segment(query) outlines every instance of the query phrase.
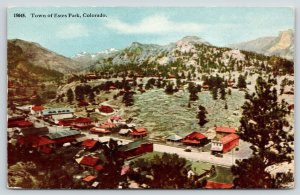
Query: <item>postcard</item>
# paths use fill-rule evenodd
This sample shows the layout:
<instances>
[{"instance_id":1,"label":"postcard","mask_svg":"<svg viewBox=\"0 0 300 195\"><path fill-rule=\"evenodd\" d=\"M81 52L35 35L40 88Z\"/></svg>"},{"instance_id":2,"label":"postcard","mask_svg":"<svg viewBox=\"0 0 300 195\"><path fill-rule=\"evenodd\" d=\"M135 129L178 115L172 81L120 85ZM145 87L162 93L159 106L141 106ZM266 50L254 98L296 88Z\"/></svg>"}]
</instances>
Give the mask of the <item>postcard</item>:
<instances>
[{"instance_id":1,"label":"postcard","mask_svg":"<svg viewBox=\"0 0 300 195\"><path fill-rule=\"evenodd\" d=\"M8 76L7 121L7 146L8 154L7 187L13 189L237 189L294 188L294 59L295 9L287 7L10 7L7 11L7 72Z\"/></svg>"}]
</instances>

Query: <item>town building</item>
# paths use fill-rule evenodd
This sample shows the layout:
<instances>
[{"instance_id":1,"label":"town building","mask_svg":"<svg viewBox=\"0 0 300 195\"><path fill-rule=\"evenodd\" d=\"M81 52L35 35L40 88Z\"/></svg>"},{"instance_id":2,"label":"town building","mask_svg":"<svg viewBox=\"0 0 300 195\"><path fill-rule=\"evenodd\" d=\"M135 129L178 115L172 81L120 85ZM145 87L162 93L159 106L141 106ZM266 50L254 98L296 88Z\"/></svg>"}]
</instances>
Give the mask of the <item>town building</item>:
<instances>
[{"instance_id":1,"label":"town building","mask_svg":"<svg viewBox=\"0 0 300 195\"><path fill-rule=\"evenodd\" d=\"M74 119L74 120L72 124L72 126L80 129L86 129L90 128L94 126L92 123L92 120L90 118L86 118L81 117Z\"/></svg>"},{"instance_id":2,"label":"town building","mask_svg":"<svg viewBox=\"0 0 300 195\"><path fill-rule=\"evenodd\" d=\"M36 116L39 117L43 116L42 113L43 110L45 109L44 106L38 105L34 105L33 107L32 105L30 112L31 114Z\"/></svg>"},{"instance_id":3,"label":"town building","mask_svg":"<svg viewBox=\"0 0 300 195\"><path fill-rule=\"evenodd\" d=\"M148 133L146 128L140 127L142 128L134 128L132 132L130 132L130 135L134 138L141 138L146 137Z\"/></svg>"},{"instance_id":4,"label":"town building","mask_svg":"<svg viewBox=\"0 0 300 195\"><path fill-rule=\"evenodd\" d=\"M235 147L238 146L239 142L239 136L233 133L232 133L223 137L218 140L212 140L211 145L211 149L212 153L225 153L229 151Z\"/></svg>"},{"instance_id":5,"label":"town building","mask_svg":"<svg viewBox=\"0 0 300 195\"><path fill-rule=\"evenodd\" d=\"M146 153L153 152L153 143L147 142L149 141L141 140L137 140L139 141L130 142L130 143L125 145L119 146L118 151L118 155L121 157L126 159L132 157L140 155Z\"/></svg>"},{"instance_id":6,"label":"town building","mask_svg":"<svg viewBox=\"0 0 300 195\"><path fill-rule=\"evenodd\" d=\"M166 138L167 141L174 142L180 142L183 138L182 137L175 134L171 135Z\"/></svg>"},{"instance_id":7,"label":"town building","mask_svg":"<svg viewBox=\"0 0 300 195\"><path fill-rule=\"evenodd\" d=\"M207 142L208 141L206 136L199 132L193 132L191 133L186 136L185 137L182 141L185 145L198 146L206 144Z\"/></svg>"}]
</instances>

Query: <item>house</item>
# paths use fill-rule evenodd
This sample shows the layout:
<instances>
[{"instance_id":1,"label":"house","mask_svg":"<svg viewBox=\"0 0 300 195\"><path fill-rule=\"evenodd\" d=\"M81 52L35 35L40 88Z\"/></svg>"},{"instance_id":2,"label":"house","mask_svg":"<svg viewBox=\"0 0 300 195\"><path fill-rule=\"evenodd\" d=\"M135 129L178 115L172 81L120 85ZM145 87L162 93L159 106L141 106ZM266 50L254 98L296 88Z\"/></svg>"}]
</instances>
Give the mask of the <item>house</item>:
<instances>
[{"instance_id":1,"label":"house","mask_svg":"<svg viewBox=\"0 0 300 195\"><path fill-rule=\"evenodd\" d=\"M9 116L8 119L8 128L18 127L18 123L22 121L25 121L26 117L21 115L16 115L18 116Z\"/></svg>"},{"instance_id":2,"label":"house","mask_svg":"<svg viewBox=\"0 0 300 195\"><path fill-rule=\"evenodd\" d=\"M153 152L153 143L147 142L149 141L141 140L137 140L139 141L130 142L130 143L125 145L119 146L118 151L118 155L121 157L126 159L132 157L143 154L151 152Z\"/></svg>"},{"instance_id":3,"label":"house","mask_svg":"<svg viewBox=\"0 0 300 195\"><path fill-rule=\"evenodd\" d=\"M73 128L74 127L82 129L85 129L93 127L92 120L90 118L86 118L81 117L74 119L74 120L72 124Z\"/></svg>"},{"instance_id":4,"label":"house","mask_svg":"<svg viewBox=\"0 0 300 195\"><path fill-rule=\"evenodd\" d=\"M133 130L131 129L120 129L119 134L123 136L126 136L130 134Z\"/></svg>"},{"instance_id":5,"label":"house","mask_svg":"<svg viewBox=\"0 0 300 195\"><path fill-rule=\"evenodd\" d=\"M174 142L180 142L183 138L182 137L175 134L171 135L166 138L167 141Z\"/></svg>"},{"instance_id":6,"label":"house","mask_svg":"<svg viewBox=\"0 0 300 195\"><path fill-rule=\"evenodd\" d=\"M15 127L25 128L32 127L33 127L33 123L29 121L24 120L22 121L16 121L15 123Z\"/></svg>"},{"instance_id":7,"label":"house","mask_svg":"<svg viewBox=\"0 0 300 195\"><path fill-rule=\"evenodd\" d=\"M95 165L96 166L99 160L99 158L92 156L86 156L82 157L82 158L79 163L84 169L90 168L92 167L93 169Z\"/></svg>"},{"instance_id":8,"label":"house","mask_svg":"<svg viewBox=\"0 0 300 195\"><path fill-rule=\"evenodd\" d=\"M100 78L100 77L95 74L86 74L85 77L88 81L91 80L96 80Z\"/></svg>"},{"instance_id":9,"label":"house","mask_svg":"<svg viewBox=\"0 0 300 195\"><path fill-rule=\"evenodd\" d=\"M134 128L132 132L128 133L134 138L141 138L147 136L148 132L147 134L147 129L142 127L143 128Z\"/></svg>"},{"instance_id":10,"label":"house","mask_svg":"<svg viewBox=\"0 0 300 195\"><path fill-rule=\"evenodd\" d=\"M21 129L21 133L24 135L22 136L38 135L47 135L49 133L49 129L46 127L28 127L27 128L23 128Z\"/></svg>"},{"instance_id":11,"label":"house","mask_svg":"<svg viewBox=\"0 0 300 195\"><path fill-rule=\"evenodd\" d=\"M25 120L27 118L24 116L15 116L11 117L8 117L7 123L7 127L9 128L18 127L22 128L31 127L33 126L33 123L29 121Z\"/></svg>"},{"instance_id":12,"label":"house","mask_svg":"<svg viewBox=\"0 0 300 195\"><path fill-rule=\"evenodd\" d=\"M233 133L226 135L218 140L212 140L211 145L211 149L212 153L225 153L229 151L235 147L238 146L239 142L239 136Z\"/></svg>"},{"instance_id":13,"label":"house","mask_svg":"<svg viewBox=\"0 0 300 195\"><path fill-rule=\"evenodd\" d=\"M103 123L99 126L98 127L98 128L107 129L111 129L116 127L116 124L109 122L105 122Z\"/></svg>"},{"instance_id":14,"label":"house","mask_svg":"<svg viewBox=\"0 0 300 195\"><path fill-rule=\"evenodd\" d=\"M95 176L89 175L85 177L81 180L88 183L94 182L93 181L97 178Z\"/></svg>"},{"instance_id":15,"label":"house","mask_svg":"<svg viewBox=\"0 0 300 195\"><path fill-rule=\"evenodd\" d=\"M99 107L99 111L105 113L110 113L114 112L114 109L111 107L106 105L102 105Z\"/></svg>"},{"instance_id":16,"label":"house","mask_svg":"<svg viewBox=\"0 0 300 195\"><path fill-rule=\"evenodd\" d=\"M74 110L71 108L49 108L42 110L42 116L46 118L51 118L58 121L60 119L68 118L72 118L74 117L73 113L74 115Z\"/></svg>"},{"instance_id":17,"label":"house","mask_svg":"<svg viewBox=\"0 0 300 195\"><path fill-rule=\"evenodd\" d=\"M103 128L97 127L93 127L88 131L92 133L105 134L109 134L112 132L110 130Z\"/></svg>"},{"instance_id":18,"label":"house","mask_svg":"<svg viewBox=\"0 0 300 195\"><path fill-rule=\"evenodd\" d=\"M60 126L72 126L73 122L74 122L75 118L71 118L67 119L59 119L57 124Z\"/></svg>"},{"instance_id":19,"label":"house","mask_svg":"<svg viewBox=\"0 0 300 195\"><path fill-rule=\"evenodd\" d=\"M233 188L233 184L222 183L213 181L207 181L206 185L203 187L206 189L229 189Z\"/></svg>"},{"instance_id":20,"label":"house","mask_svg":"<svg viewBox=\"0 0 300 195\"><path fill-rule=\"evenodd\" d=\"M203 85L202 88L202 90L207 91L209 90L209 85Z\"/></svg>"},{"instance_id":21,"label":"house","mask_svg":"<svg viewBox=\"0 0 300 195\"><path fill-rule=\"evenodd\" d=\"M115 116L117 115L113 116L110 116L108 121L112 123L116 123L124 121L122 120L124 119L120 116Z\"/></svg>"},{"instance_id":22,"label":"house","mask_svg":"<svg viewBox=\"0 0 300 195\"><path fill-rule=\"evenodd\" d=\"M182 141L185 145L189 145L196 146L203 145L207 143L207 137L201 133L199 132L193 132L191 133L186 136L185 137Z\"/></svg>"},{"instance_id":23,"label":"house","mask_svg":"<svg viewBox=\"0 0 300 195\"><path fill-rule=\"evenodd\" d=\"M220 127L215 127L215 132L216 130L217 137L222 137L228 134L235 133L236 133L236 129L232 127L228 127L218 126Z\"/></svg>"},{"instance_id":24,"label":"house","mask_svg":"<svg viewBox=\"0 0 300 195\"><path fill-rule=\"evenodd\" d=\"M74 130L61 130L63 131L59 131L54 133L50 133L46 135L48 138L54 141L55 141L56 144L61 144L69 142L71 142L75 141L76 137L81 134L79 133L81 132Z\"/></svg>"},{"instance_id":25,"label":"house","mask_svg":"<svg viewBox=\"0 0 300 195\"><path fill-rule=\"evenodd\" d=\"M45 137L43 137L36 135L32 135L28 136L23 136L18 139L18 145L23 148L23 147L27 147L36 148L37 151L44 153L51 153L53 149L52 150L54 143L55 145L55 141L52 140Z\"/></svg>"},{"instance_id":26,"label":"house","mask_svg":"<svg viewBox=\"0 0 300 195\"><path fill-rule=\"evenodd\" d=\"M98 142L97 140L90 139L86 139L88 140L83 141L81 145L86 149L90 150L96 147Z\"/></svg>"},{"instance_id":27,"label":"house","mask_svg":"<svg viewBox=\"0 0 300 195\"><path fill-rule=\"evenodd\" d=\"M31 107L30 112L32 115L38 116L42 116L42 112L45 108L43 106L39 105L35 105Z\"/></svg>"}]
</instances>

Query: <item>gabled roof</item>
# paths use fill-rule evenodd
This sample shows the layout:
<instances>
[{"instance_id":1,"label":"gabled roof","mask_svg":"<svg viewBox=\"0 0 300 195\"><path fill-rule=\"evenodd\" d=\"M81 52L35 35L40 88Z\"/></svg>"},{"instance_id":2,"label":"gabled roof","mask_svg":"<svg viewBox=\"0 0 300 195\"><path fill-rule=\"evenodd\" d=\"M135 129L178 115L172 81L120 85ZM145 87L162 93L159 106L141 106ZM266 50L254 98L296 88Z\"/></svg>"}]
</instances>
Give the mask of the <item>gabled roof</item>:
<instances>
[{"instance_id":1,"label":"gabled roof","mask_svg":"<svg viewBox=\"0 0 300 195\"><path fill-rule=\"evenodd\" d=\"M147 142L146 140L136 140L138 141L131 142L125 145L120 146L118 149L118 151L128 151L139 147L143 144L147 144L151 142Z\"/></svg>"},{"instance_id":2,"label":"gabled roof","mask_svg":"<svg viewBox=\"0 0 300 195\"><path fill-rule=\"evenodd\" d=\"M72 113L75 111L71 108L50 108L42 110L42 114L44 115L48 115L61 114Z\"/></svg>"},{"instance_id":3,"label":"gabled roof","mask_svg":"<svg viewBox=\"0 0 300 195\"><path fill-rule=\"evenodd\" d=\"M216 182L212 181L207 181L207 182L204 188L211 189L228 189L233 188L233 184L229 184Z\"/></svg>"},{"instance_id":4,"label":"gabled roof","mask_svg":"<svg viewBox=\"0 0 300 195\"><path fill-rule=\"evenodd\" d=\"M171 135L165 139L168 139L166 140L178 141L184 139L182 137L175 134Z\"/></svg>"},{"instance_id":5,"label":"gabled roof","mask_svg":"<svg viewBox=\"0 0 300 195\"><path fill-rule=\"evenodd\" d=\"M94 127L89 130L90 132L99 133L111 133L111 131L104 128L96 127Z\"/></svg>"},{"instance_id":6,"label":"gabled roof","mask_svg":"<svg viewBox=\"0 0 300 195\"><path fill-rule=\"evenodd\" d=\"M73 130L63 130L65 131L61 131L54 133L50 133L47 135L50 139L54 139L66 137L70 136L79 135L80 133L79 131Z\"/></svg>"},{"instance_id":7,"label":"gabled roof","mask_svg":"<svg viewBox=\"0 0 300 195\"><path fill-rule=\"evenodd\" d=\"M32 110L37 111L41 111L45 109L43 106L34 105L32 108Z\"/></svg>"},{"instance_id":8,"label":"gabled roof","mask_svg":"<svg viewBox=\"0 0 300 195\"><path fill-rule=\"evenodd\" d=\"M193 132L189 134L184 138L189 139L195 139L199 140L207 138L206 137L206 136L199 132L195 132L197 131Z\"/></svg>"},{"instance_id":9,"label":"gabled roof","mask_svg":"<svg viewBox=\"0 0 300 195\"><path fill-rule=\"evenodd\" d=\"M88 140L83 141L81 145L85 147L85 148L92 149L95 145L96 147L96 145L98 141L90 139L86 139Z\"/></svg>"},{"instance_id":10,"label":"gabled roof","mask_svg":"<svg viewBox=\"0 0 300 195\"><path fill-rule=\"evenodd\" d=\"M216 127L215 130L217 132L231 133L235 133L235 128L231 127L225 127L219 126L221 127Z\"/></svg>"},{"instance_id":11,"label":"gabled roof","mask_svg":"<svg viewBox=\"0 0 300 195\"><path fill-rule=\"evenodd\" d=\"M25 144L29 144L33 147L36 147L43 146L55 143L55 141L49 139L44 137L34 136L30 136L28 137L23 137L19 138L18 143L22 145Z\"/></svg>"},{"instance_id":12,"label":"gabled roof","mask_svg":"<svg viewBox=\"0 0 300 195\"><path fill-rule=\"evenodd\" d=\"M90 175L82 179L83 181L88 182L94 181L96 178L95 176Z\"/></svg>"},{"instance_id":13,"label":"gabled roof","mask_svg":"<svg viewBox=\"0 0 300 195\"><path fill-rule=\"evenodd\" d=\"M93 121L89 118L86 118L81 117L77 118L73 121L76 123L90 123Z\"/></svg>"},{"instance_id":14,"label":"gabled roof","mask_svg":"<svg viewBox=\"0 0 300 195\"><path fill-rule=\"evenodd\" d=\"M140 133L144 132L147 132L147 129L142 127L138 128L136 128L133 130Z\"/></svg>"},{"instance_id":15,"label":"gabled roof","mask_svg":"<svg viewBox=\"0 0 300 195\"><path fill-rule=\"evenodd\" d=\"M239 136L235 134L232 133L232 134L227 135L221 138L220 139L220 143L221 141L224 145L225 144L232 141L236 139L239 139Z\"/></svg>"},{"instance_id":16,"label":"gabled roof","mask_svg":"<svg viewBox=\"0 0 300 195\"><path fill-rule=\"evenodd\" d=\"M80 162L81 165L92 166L94 167L98 162L100 160L96 157L90 156L84 156Z\"/></svg>"},{"instance_id":17,"label":"gabled roof","mask_svg":"<svg viewBox=\"0 0 300 195\"><path fill-rule=\"evenodd\" d=\"M49 129L46 127L39 127L41 128L33 127L30 127L26 128L22 128L21 131L24 136L33 135L45 135L49 133Z\"/></svg>"}]
</instances>

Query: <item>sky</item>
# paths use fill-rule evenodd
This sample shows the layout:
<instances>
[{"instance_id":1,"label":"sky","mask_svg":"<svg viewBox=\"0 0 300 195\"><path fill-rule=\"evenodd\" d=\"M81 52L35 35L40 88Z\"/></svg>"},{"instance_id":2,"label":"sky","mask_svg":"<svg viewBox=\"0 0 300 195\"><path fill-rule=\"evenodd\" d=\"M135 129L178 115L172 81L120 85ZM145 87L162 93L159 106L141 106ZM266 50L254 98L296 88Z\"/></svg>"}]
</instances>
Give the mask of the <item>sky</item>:
<instances>
[{"instance_id":1,"label":"sky","mask_svg":"<svg viewBox=\"0 0 300 195\"><path fill-rule=\"evenodd\" d=\"M252 40L264 36L277 36L280 31L290 29L294 29L295 23L294 8L282 8L276 7L270 8L216 7L180 7L182 8L154 7L135 8L123 7L55 7L27 8L13 7L8 9L7 33L8 39L14 39L16 38L38 43L48 49L68 57L72 57L81 52L95 53L110 48L122 49L129 46L133 42L138 42L146 44L157 44L164 45L177 41L186 36L198 36L216 46L225 46L229 44ZM84 17L84 15L91 14L103 14L107 17ZM18 13L25 14L26 17L13 17ZM59 15L65 15L68 17L54 17L54 14ZM69 14L75 15L77 14L81 17L69 17ZM39 15L45 15L45 17L35 17Z\"/></svg>"}]
</instances>

